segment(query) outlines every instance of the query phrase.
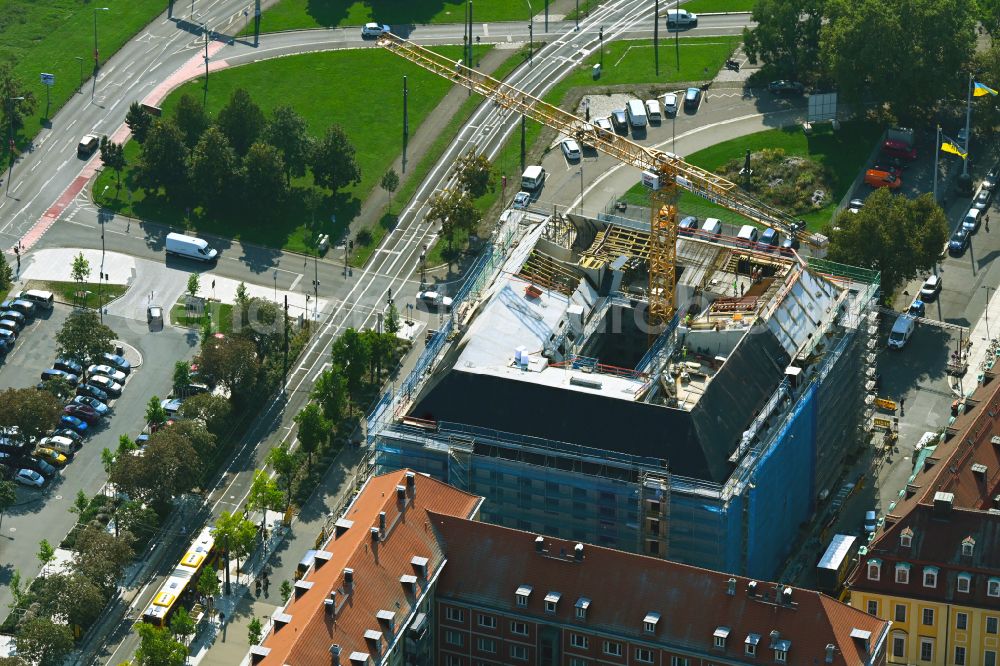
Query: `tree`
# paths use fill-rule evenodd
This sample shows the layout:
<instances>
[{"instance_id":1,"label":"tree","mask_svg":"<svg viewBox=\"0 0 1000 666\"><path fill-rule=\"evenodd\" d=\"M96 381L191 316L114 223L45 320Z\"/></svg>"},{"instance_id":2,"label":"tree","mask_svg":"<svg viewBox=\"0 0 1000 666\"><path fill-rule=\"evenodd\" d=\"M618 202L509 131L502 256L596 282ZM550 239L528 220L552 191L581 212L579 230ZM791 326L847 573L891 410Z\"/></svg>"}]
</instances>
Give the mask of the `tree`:
<instances>
[{"instance_id":1,"label":"tree","mask_svg":"<svg viewBox=\"0 0 1000 666\"><path fill-rule=\"evenodd\" d=\"M103 136L100 145L100 153L102 164L107 168L114 170L116 174L117 186L120 190L121 180L121 172L127 165L127 161L125 157L123 144L116 144L108 140L107 136Z\"/></svg>"},{"instance_id":2,"label":"tree","mask_svg":"<svg viewBox=\"0 0 1000 666\"><path fill-rule=\"evenodd\" d=\"M5 430L10 438L19 441L22 445L26 445L43 437L57 425L62 412L61 403L49 393L32 388L8 389L0 393L0 428Z\"/></svg>"},{"instance_id":3,"label":"tree","mask_svg":"<svg viewBox=\"0 0 1000 666\"><path fill-rule=\"evenodd\" d=\"M4 253L0 252L0 289L5 292L9 291L13 284L14 275L13 270L8 262Z\"/></svg>"},{"instance_id":4,"label":"tree","mask_svg":"<svg viewBox=\"0 0 1000 666\"><path fill-rule=\"evenodd\" d=\"M252 215L263 222L269 220L268 214L287 195L287 187L285 177L285 166L280 152L274 146L261 142L256 142L248 150L243 161L244 187L244 204Z\"/></svg>"},{"instance_id":5,"label":"tree","mask_svg":"<svg viewBox=\"0 0 1000 666\"><path fill-rule=\"evenodd\" d=\"M187 648L181 643L172 637L168 630L143 622L138 622L135 627L140 636L141 642L135 654L134 666L183 666L187 660Z\"/></svg>"},{"instance_id":6,"label":"tree","mask_svg":"<svg viewBox=\"0 0 1000 666\"><path fill-rule=\"evenodd\" d=\"M47 539L42 539L39 543L39 550L37 554L39 560L43 567L55 558L55 548L49 543Z\"/></svg>"},{"instance_id":7,"label":"tree","mask_svg":"<svg viewBox=\"0 0 1000 666\"><path fill-rule=\"evenodd\" d=\"M310 399L316 401L322 408L324 417L333 424L339 423L343 416L349 402L346 378L342 372L331 369L324 369L317 378L310 394Z\"/></svg>"},{"instance_id":8,"label":"tree","mask_svg":"<svg viewBox=\"0 0 1000 666\"><path fill-rule=\"evenodd\" d=\"M230 336L223 338L211 338L204 344L198 357L199 376L204 377L211 385L220 384L229 390L231 394L239 399L246 397L256 384L260 367L260 363L253 345L250 341L234 336Z\"/></svg>"},{"instance_id":9,"label":"tree","mask_svg":"<svg viewBox=\"0 0 1000 666\"><path fill-rule=\"evenodd\" d=\"M362 387L362 381L370 359L370 350L359 332L353 328L347 328L333 343L331 347L331 356L333 364L336 368L340 368L346 379L348 392L352 400L357 400L359 391Z\"/></svg>"},{"instance_id":10,"label":"tree","mask_svg":"<svg viewBox=\"0 0 1000 666\"><path fill-rule=\"evenodd\" d=\"M280 590L281 596L284 603L288 603L287 602L291 595L292 591L292 585L288 580L284 580L281 585Z\"/></svg>"},{"instance_id":11,"label":"tree","mask_svg":"<svg viewBox=\"0 0 1000 666\"><path fill-rule=\"evenodd\" d=\"M197 456L203 466L207 467L214 455L216 449L217 437L211 432L206 427L200 420L181 420L171 425L170 429L173 435L183 438L192 449L197 452Z\"/></svg>"},{"instance_id":12,"label":"tree","mask_svg":"<svg viewBox=\"0 0 1000 666\"><path fill-rule=\"evenodd\" d=\"M398 173L391 167L383 176L380 182L380 187L389 194L389 207L391 210L392 204L392 194L399 188L400 180Z\"/></svg>"},{"instance_id":13,"label":"tree","mask_svg":"<svg viewBox=\"0 0 1000 666\"><path fill-rule=\"evenodd\" d=\"M80 488L75 498L73 505L69 510L72 512L82 516L84 511L89 507L90 501L85 492Z\"/></svg>"},{"instance_id":14,"label":"tree","mask_svg":"<svg viewBox=\"0 0 1000 666\"><path fill-rule=\"evenodd\" d=\"M976 72L977 80L986 84L995 89L997 83L1000 79L1000 0L990 0L993 4L997 13L997 27L993 27L993 39L988 49L977 50L973 60L972 71ZM1000 124L1000 104L996 103L997 97L987 95L973 99L973 116L980 127L996 128Z\"/></svg>"},{"instance_id":15,"label":"tree","mask_svg":"<svg viewBox=\"0 0 1000 666\"><path fill-rule=\"evenodd\" d=\"M52 395L59 400L68 400L73 396L75 389L64 377L55 377L44 382L41 390Z\"/></svg>"},{"instance_id":16,"label":"tree","mask_svg":"<svg viewBox=\"0 0 1000 666\"><path fill-rule=\"evenodd\" d=\"M186 290L188 295L191 300L195 299L200 289L200 274L197 272L193 272L188 277Z\"/></svg>"},{"instance_id":17,"label":"tree","mask_svg":"<svg viewBox=\"0 0 1000 666\"><path fill-rule=\"evenodd\" d=\"M198 579L196 587L197 592L207 597L213 597L219 594L220 588L220 583L216 567L207 567L202 572Z\"/></svg>"},{"instance_id":18,"label":"tree","mask_svg":"<svg viewBox=\"0 0 1000 666\"><path fill-rule=\"evenodd\" d=\"M140 144L144 142L147 135L152 124L153 118L138 101L131 102L125 121L130 131L133 138Z\"/></svg>"},{"instance_id":19,"label":"tree","mask_svg":"<svg viewBox=\"0 0 1000 666\"><path fill-rule=\"evenodd\" d=\"M12 126L15 133L24 127L24 119L35 112L37 105L37 99L32 89L16 74L12 62L5 59L0 65L0 98L2 102L0 109L4 131Z\"/></svg>"},{"instance_id":20,"label":"tree","mask_svg":"<svg viewBox=\"0 0 1000 666\"><path fill-rule=\"evenodd\" d=\"M70 624L86 629L99 617L105 606L108 598L101 589L86 577L77 573L70 574L54 574L46 577L45 591L47 598L43 606L49 615L62 615Z\"/></svg>"},{"instance_id":21,"label":"tree","mask_svg":"<svg viewBox=\"0 0 1000 666\"><path fill-rule=\"evenodd\" d=\"M448 250L452 249L454 236L460 231L470 232L474 230L481 219L481 215L476 208L472 199L468 192L451 190L442 190L432 195L428 203L430 208L425 218L430 221L439 221L442 225L441 234L448 241Z\"/></svg>"},{"instance_id":22,"label":"tree","mask_svg":"<svg viewBox=\"0 0 1000 666\"><path fill-rule=\"evenodd\" d=\"M195 633L195 623L193 619L185 608L181 605L174 613L169 624L171 633L181 642L186 644L186 637Z\"/></svg>"},{"instance_id":23,"label":"tree","mask_svg":"<svg viewBox=\"0 0 1000 666\"><path fill-rule=\"evenodd\" d=\"M979 19L986 31L990 34L993 39L993 47L998 46L997 39L1000 35L1000 0L978 0L977 4L980 10Z\"/></svg>"},{"instance_id":24,"label":"tree","mask_svg":"<svg viewBox=\"0 0 1000 666\"><path fill-rule=\"evenodd\" d=\"M947 90L939 82L955 79L956 72L967 71L975 44L975 3L963 0L827 0L825 21L821 30L821 59L844 100L851 103L864 102L886 107L891 114L904 122L927 120ZM892 49L886 49L886 37L892 34ZM955 87L955 93L964 92L964 88Z\"/></svg>"},{"instance_id":25,"label":"tree","mask_svg":"<svg viewBox=\"0 0 1000 666\"><path fill-rule=\"evenodd\" d=\"M21 625L16 637L17 655L38 666L60 666L74 648L74 642L72 632L68 626L63 624L57 624L47 617L35 617L28 620Z\"/></svg>"},{"instance_id":26,"label":"tree","mask_svg":"<svg viewBox=\"0 0 1000 666\"><path fill-rule=\"evenodd\" d=\"M135 442L126 434L121 434L119 437L119 441L117 451L118 455L126 454L137 449Z\"/></svg>"},{"instance_id":27,"label":"tree","mask_svg":"<svg viewBox=\"0 0 1000 666\"><path fill-rule=\"evenodd\" d=\"M162 405L160 397L153 395L148 401L145 414L146 422L155 430L164 423L166 422L169 417L165 409Z\"/></svg>"},{"instance_id":28,"label":"tree","mask_svg":"<svg viewBox=\"0 0 1000 666\"><path fill-rule=\"evenodd\" d=\"M248 638L250 645L258 645L262 639L262 626L259 618L253 616L248 625Z\"/></svg>"},{"instance_id":29,"label":"tree","mask_svg":"<svg viewBox=\"0 0 1000 666\"><path fill-rule=\"evenodd\" d=\"M81 251L73 260L71 268L71 275L74 281L82 284L86 282L91 274L91 268L89 262L84 256Z\"/></svg>"},{"instance_id":30,"label":"tree","mask_svg":"<svg viewBox=\"0 0 1000 666\"><path fill-rule=\"evenodd\" d=\"M203 105L191 96L183 94L179 100L174 112L174 122L182 134L185 145L190 149L197 145L203 134L211 124Z\"/></svg>"},{"instance_id":31,"label":"tree","mask_svg":"<svg viewBox=\"0 0 1000 666\"><path fill-rule=\"evenodd\" d=\"M107 447L103 447L101 454L101 458L102 464L105 470L106 474L110 476L111 470L113 468L116 458L114 451Z\"/></svg>"},{"instance_id":32,"label":"tree","mask_svg":"<svg viewBox=\"0 0 1000 666\"><path fill-rule=\"evenodd\" d=\"M136 172L137 182L147 189L155 192L163 187L168 196L179 196L187 184L187 171L179 166L185 164L190 152L184 143L184 136L173 121L158 118L152 125L142 146Z\"/></svg>"},{"instance_id":33,"label":"tree","mask_svg":"<svg viewBox=\"0 0 1000 666\"><path fill-rule=\"evenodd\" d=\"M113 593L119 580L135 554L132 548L133 536L127 532L120 532L118 537L108 533L103 527L91 524L83 528L78 534L74 559L74 573L83 575L107 594Z\"/></svg>"},{"instance_id":34,"label":"tree","mask_svg":"<svg viewBox=\"0 0 1000 666\"><path fill-rule=\"evenodd\" d=\"M470 193L474 199L482 196L493 187L493 181L492 164L484 153L477 153L473 149L458 158L456 165L456 170L461 188Z\"/></svg>"},{"instance_id":35,"label":"tree","mask_svg":"<svg viewBox=\"0 0 1000 666\"><path fill-rule=\"evenodd\" d=\"M176 361L173 373L173 382L172 386L174 394L179 395L183 395L191 382L190 365L188 361Z\"/></svg>"},{"instance_id":36,"label":"tree","mask_svg":"<svg viewBox=\"0 0 1000 666\"><path fill-rule=\"evenodd\" d=\"M327 188L335 192L348 185L360 182L361 176L360 168L356 160L356 151L341 126L333 125L328 130L313 152L311 166L316 184Z\"/></svg>"},{"instance_id":37,"label":"tree","mask_svg":"<svg viewBox=\"0 0 1000 666\"><path fill-rule=\"evenodd\" d=\"M828 256L831 260L880 271L882 293L890 296L903 281L931 268L939 258L948 234L947 220L944 213L929 193L914 199L893 196L886 187L875 191L865 202L865 206L856 213L843 211L825 231L830 237Z\"/></svg>"},{"instance_id":38,"label":"tree","mask_svg":"<svg viewBox=\"0 0 1000 666\"><path fill-rule=\"evenodd\" d=\"M246 303L245 322L239 332L240 337L253 343L259 357L264 358L276 355L283 350L284 336L284 328L287 324L283 311L277 303L257 297L252 297Z\"/></svg>"},{"instance_id":39,"label":"tree","mask_svg":"<svg viewBox=\"0 0 1000 666\"><path fill-rule=\"evenodd\" d=\"M57 349L59 356L71 359L85 366L102 354L112 351L112 341L117 338L117 333L101 322L97 313L92 310L75 310L70 315L56 335Z\"/></svg>"},{"instance_id":40,"label":"tree","mask_svg":"<svg viewBox=\"0 0 1000 666\"><path fill-rule=\"evenodd\" d=\"M380 333L373 329L368 329L363 334L366 340L366 344L370 350L369 370L370 374L370 383L374 384L381 375L383 370L391 361L396 348L396 336L386 333Z\"/></svg>"},{"instance_id":41,"label":"tree","mask_svg":"<svg viewBox=\"0 0 1000 666\"><path fill-rule=\"evenodd\" d=\"M193 447L183 428L176 428L182 424L178 423L168 428L163 428L153 433L148 441L144 456L127 455L118 458L110 475L110 480L120 490L134 500L164 505L175 496L189 491L196 486L203 472L203 462L198 451Z\"/></svg>"},{"instance_id":42,"label":"tree","mask_svg":"<svg viewBox=\"0 0 1000 666\"><path fill-rule=\"evenodd\" d=\"M139 539L144 539L154 534L159 525L160 520L156 512L150 507L138 501L131 500L120 503L115 512L115 521L120 530L125 530L134 535Z\"/></svg>"},{"instance_id":43,"label":"tree","mask_svg":"<svg viewBox=\"0 0 1000 666\"><path fill-rule=\"evenodd\" d=\"M286 106L279 106L273 110L271 119L265 128L264 137L267 143L275 147L282 157L286 180L286 186L290 186L291 176L300 177L305 175L306 167L312 152L314 142L308 133L308 126L305 120L290 107Z\"/></svg>"},{"instance_id":44,"label":"tree","mask_svg":"<svg viewBox=\"0 0 1000 666\"><path fill-rule=\"evenodd\" d=\"M216 543L222 544L223 549L227 549L230 557L235 558L237 565L237 580L240 572L240 559L246 556L251 552L256 540L257 528L251 521L244 519L242 513L231 513L223 510L215 524L215 534Z\"/></svg>"},{"instance_id":45,"label":"tree","mask_svg":"<svg viewBox=\"0 0 1000 666\"><path fill-rule=\"evenodd\" d=\"M0 527L2 527L2 522L5 512L16 503L16 486L14 482L4 479L0 479Z\"/></svg>"},{"instance_id":46,"label":"tree","mask_svg":"<svg viewBox=\"0 0 1000 666\"><path fill-rule=\"evenodd\" d=\"M193 149L189 163L189 173L193 192L205 208L211 210L223 210L232 202L240 176L240 162L227 137L216 127L210 127L202 134L200 139Z\"/></svg>"},{"instance_id":47,"label":"tree","mask_svg":"<svg viewBox=\"0 0 1000 666\"><path fill-rule=\"evenodd\" d=\"M385 316L384 327L386 333L392 336L396 336L400 329L399 313L394 303L390 303Z\"/></svg>"},{"instance_id":48,"label":"tree","mask_svg":"<svg viewBox=\"0 0 1000 666\"><path fill-rule=\"evenodd\" d=\"M331 428L331 424L324 416L319 406L314 402L310 402L293 418L298 426L298 439L302 449L307 454L307 464L311 467L311 455L328 440Z\"/></svg>"},{"instance_id":49,"label":"tree","mask_svg":"<svg viewBox=\"0 0 1000 666\"><path fill-rule=\"evenodd\" d=\"M756 24L753 29L744 28L744 47L749 61L753 64L763 61L774 78L786 78L798 80L815 78L821 74L818 70L820 38L825 0L757 0L751 13Z\"/></svg>"},{"instance_id":50,"label":"tree","mask_svg":"<svg viewBox=\"0 0 1000 666\"><path fill-rule=\"evenodd\" d=\"M269 451L267 458L268 463L275 471L278 485L285 494L285 511L291 504L291 496L295 479L299 469L299 459L297 455L290 452L286 443L283 443Z\"/></svg>"},{"instance_id":51,"label":"tree","mask_svg":"<svg viewBox=\"0 0 1000 666\"><path fill-rule=\"evenodd\" d=\"M251 511L262 511L261 529L262 534L266 527L266 511L271 510L278 510L282 508L283 496L278 483L262 470L255 470L252 485L247 497L247 508Z\"/></svg>"},{"instance_id":52,"label":"tree","mask_svg":"<svg viewBox=\"0 0 1000 666\"><path fill-rule=\"evenodd\" d=\"M223 435L228 425L228 421L231 411L231 405L228 400L220 396L209 393L203 393L189 398L182 403L179 412L181 416L187 419L193 419L204 426L211 433L217 437Z\"/></svg>"},{"instance_id":53,"label":"tree","mask_svg":"<svg viewBox=\"0 0 1000 666\"><path fill-rule=\"evenodd\" d=\"M237 155L244 156L260 136L266 124L264 114L245 89L240 88L233 91L227 104L219 112L216 123L219 129L227 136Z\"/></svg>"}]
</instances>

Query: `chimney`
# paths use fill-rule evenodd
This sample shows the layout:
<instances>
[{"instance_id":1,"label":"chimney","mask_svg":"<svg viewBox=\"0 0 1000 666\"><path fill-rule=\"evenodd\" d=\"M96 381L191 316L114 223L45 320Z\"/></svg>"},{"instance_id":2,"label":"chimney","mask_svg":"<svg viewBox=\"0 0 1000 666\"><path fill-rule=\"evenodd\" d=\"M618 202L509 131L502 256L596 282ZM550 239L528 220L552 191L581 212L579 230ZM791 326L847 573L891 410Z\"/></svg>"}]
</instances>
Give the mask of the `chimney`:
<instances>
[{"instance_id":1,"label":"chimney","mask_svg":"<svg viewBox=\"0 0 1000 666\"><path fill-rule=\"evenodd\" d=\"M771 648L773 649L775 645L780 638L780 632L777 630L773 630L769 633L771 644Z\"/></svg>"},{"instance_id":2,"label":"chimney","mask_svg":"<svg viewBox=\"0 0 1000 666\"><path fill-rule=\"evenodd\" d=\"M354 581L354 570L350 568L344 568L343 572L344 582L345 586L349 587L353 587Z\"/></svg>"},{"instance_id":3,"label":"chimney","mask_svg":"<svg viewBox=\"0 0 1000 666\"><path fill-rule=\"evenodd\" d=\"M373 547L379 542L380 535L380 531L378 527L370 527L370 534Z\"/></svg>"},{"instance_id":4,"label":"chimney","mask_svg":"<svg viewBox=\"0 0 1000 666\"><path fill-rule=\"evenodd\" d=\"M329 651L331 655L331 662L332 666L340 666L341 645L337 644L330 644Z\"/></svg>"},{"instance_id":5,"label":"chimney","mask_svg":"<svg viewBox=\"0 0 1000 666\"><path fill-rule=\"evenodd\" d=\"M980 463L976 463L971 466L972 473L976 476L978 481L985 481L987 476L988 468L985 464Z\"/></svg>"},{"instance_id":6,"label":"chimney","mask_svg":"<svg viewBox=\"0 0 1000 666\"><path fill-rule=\"evenodd\" d=\"M542 553L544 549L544 536L537 536L535 539L535 552Z\"/></svg>"},{"instance_id":7,"label":"chimney","mask_svg":"<svg viewBox=\"0 0 1000 666\"><path fill-rule=\"evenodd\" d=\"M579 562L583 560L584 550L584 545L581 543L577 543L574 547L574 552L575 560Z\"/></svg>"},{"instance_id":8,"label":"chimney","mask_svg":"<svg viewBox=\"0 0 1000 666\"><path fill-rule=\"evenodd\" d=\"M405 472L406 486L408 490L411 497L415 495L415 472L410 471Z\"/></svg>"},{"instance_id":9,"label":"chimney","mask_svg":"<svg viewBox=\"0 0 1000 666\"><path fill-rule=\"evenodd\" d=\"M727 596L734 596L736 588L736 582L737 582L735 578L729 578L727 582Z\"/></svg>"},{"instance_id":10,"label":"chimney","mask_svg":"<svg viewBox=\"0 0 1000 666\"><path fill-rule=\"evenodd\" d=\"M328 598L324 600L324 604L325 610L327 615L333 617L336 615L336 609L337 591L331 591L328 596Z\"/></svg>"},{"instance_id":11,"label":"chimney","mask_svg":"<svg viewBox=\"0 0 1000 666\"><path fill-rule=\"evenodd\" d=\"M384 535L386 531L386 512L383 511L379 513L379 527L380 535Z\"/></svg>"},{"instance_id":12,"label":"chimney","mask_svg":"<svg viewBox=\"0 0 1000 666\"><path fill-rule=\"evenodd\" d=\"M756 594L757 588L757 582L753 580L748 582L747 591L749 596L753 598Z\"/></svg>"},{"instance_id":13,"label":"chimney","mask_svg":"<svg viewBox=\"0 0 1000 666\"><path fill-rule=\"evenodd\" d=\"M827 644L825 649L826 655L825 659L825 663L833 663L836 648L834 644Z\"/></svg>"},{"instance_id":14,"label":"chimney","mask_svg":"<svg viewBox=\"0 0 1000 666\"><path fill-rule=\"evenodd\" d=\"M954 499L954 494L952 493L937 491L933 499L933 515L937 518L947 518L950 514Z\"/></svg>"},{"instance_id":15,"label":"chimney","mask_svg":"<svg viewBox=\"0 0 1000 666\"><path fill-rule=\"evenodd\" d=\"M781 601L786 604L792 604L792 595L793 591L790 586L783 587Z\"/></svg>"},{"instance_id":16,"label":"chimney","mask_svg":"<svg viewBox=\"0 0 1000 666\"><path fill-rule=\"evenodd\" d=\"M406 495L406 490L405 486L401 485L396 485L396 490L397 500L405 503Z\"/></svg>"}]
</instances>

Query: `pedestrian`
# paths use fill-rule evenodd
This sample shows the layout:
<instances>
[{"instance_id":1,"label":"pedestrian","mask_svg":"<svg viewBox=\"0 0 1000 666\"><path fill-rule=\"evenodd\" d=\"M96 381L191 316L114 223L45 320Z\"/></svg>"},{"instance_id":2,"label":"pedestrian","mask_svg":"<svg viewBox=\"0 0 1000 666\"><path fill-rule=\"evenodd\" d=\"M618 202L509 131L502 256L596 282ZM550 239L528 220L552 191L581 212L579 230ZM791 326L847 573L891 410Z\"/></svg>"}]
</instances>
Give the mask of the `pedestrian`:
<instances>
[{"instance_id":1,"label":"pedestrian","mask_svg":"<svg viewBox=\"0 0 1000 666\"><path fill-rule=\"evenodd\" d=\"M746 284L742 283L740 285L740 296L743 297L745 292L745 285Z\"/></svg>"},{"instance_id":2,"label":"pedestrian","mask_svg":"<svg viewBox=\"0 0 1000 666\"><path fill-rule=\"evenodd\" d=\"M989 215L987 214L984 219L985 227L986 232L989 232Z\"/></svg>"},{"instance_id":3,"label":"pedestrian","mask_svg":"<svg viewBox=\"0 0 1000 666\"><path fill-rule=\"evenodd\" d=\"M904 406L905 402L905 398L901 397L899 402L900 408L900 416L905 416L905 410Z\"/></svg>"}]
</instances>

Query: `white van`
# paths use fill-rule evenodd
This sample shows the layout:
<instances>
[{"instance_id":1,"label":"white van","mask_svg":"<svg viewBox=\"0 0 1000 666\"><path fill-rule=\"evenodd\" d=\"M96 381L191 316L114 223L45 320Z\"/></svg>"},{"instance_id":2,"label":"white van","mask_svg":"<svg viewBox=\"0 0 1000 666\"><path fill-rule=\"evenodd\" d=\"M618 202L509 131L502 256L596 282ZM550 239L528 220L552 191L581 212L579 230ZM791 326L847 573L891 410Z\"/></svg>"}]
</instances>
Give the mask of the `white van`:
<instances>
[{"instance_id":1,"label":"white van","mask_svg":"<svg viewBox=\"0 0 1000 666\"><path fill-rule=\"evenodd\" d=\"M217 250L210 248L205 240L192 236L172 232L167 235L165 247L166 253L207 262L213 261L217 258L218 254Z\"/></svg>"},{"instance_id":2,"label":"white van","mask_svg":"<svg viewBox=\"0 0 1000 666\"><path fill-rule=\"evenodd\" d=\"M721 219L713 218L706 218L702 226L702 236L709 238L716 238L721 235L722 229Z\"/></svg>"},{"instance_id":3,"label":"white van","mask_svg":"<svg viewBox=\"0 0 1000 666\"><path fill-rule=\"evenodd\" d=\"M544 168L537 165L533 165L526 168L522 176L521 189L530 192L534 192L543 186L546 175Z\"/></svg>"},{"instance_id":4,"label":"white van","mask_svg":"<svg viewBox=\"0 0 1000 666\"><path fill-rule=\"evenodd\" d=\"M755 244L757 241L759 236L759 232L757 228L751 225L743 225L740 229L737 235L738 240L751 244Z\"/></svg>"},{"instance_id":5,"label":"white van","mask_svg":"<svg viewBox=\"0 0 1000 666\"><path fill-rule=\"evenodd\" d=\"M662 120L662 116L659 102L655 99L650 99L645 102L647 116L650 123L659 124Z\"/></svg>"},{"instance_id":6,"label":"white van","mask_svg":"<svg viewBox=\"0 0 1000 666\"><path fill-rule=\"evenodd\" d=\"M634 128L646 127L648 120L646 114L646 108L643 102L637 99L627 101L626 112L629 120L629 124Z\"/></svg>"},{"instance_id":7,"label":"white van","mask_svg":"<svg viewBox=\"0 0 1000 666\"><path fill-rule=\"evenodd\" d=\"M911 336L915 327L915 318L909 315L903 314L898 317L894 323L888 339L888 349L902 349L905 345Z\"/></svg>"},{"instance_id":8,"label":"white van","mask_svg":"<svg viewBox=\"0 0 1000 666\"><path fill-rule=\"evenodd\" d=\"M17 299L27 300L33 303L40 309L51 311L54 306L54 296L51 292L43 290L33 290L22 291L18 294Z\"/></svg>"},{"instance_id":9,"label":"white van","mask_svg":"<svg viewBox=\"0 0 1000 666\"><path fill-rule=\"evenodd\" d=\"M46 447L54 450L67 456L74 456L75 452L80 448L74 441L66 437L60 436L49 436L41 439L38 445L41 447Z\"/></svg>"},{"instance_id":10,"label":"white van","mask_svg":"<svg viewBox=\"0 0 1000 666\"><path fill-rule=\"evenodd\" d=\"M698 19L697 15L682 9L673 9L667 11L667 25L668 29L674 29L695 28L698 24Z\"/></svg>"}]
</instances>

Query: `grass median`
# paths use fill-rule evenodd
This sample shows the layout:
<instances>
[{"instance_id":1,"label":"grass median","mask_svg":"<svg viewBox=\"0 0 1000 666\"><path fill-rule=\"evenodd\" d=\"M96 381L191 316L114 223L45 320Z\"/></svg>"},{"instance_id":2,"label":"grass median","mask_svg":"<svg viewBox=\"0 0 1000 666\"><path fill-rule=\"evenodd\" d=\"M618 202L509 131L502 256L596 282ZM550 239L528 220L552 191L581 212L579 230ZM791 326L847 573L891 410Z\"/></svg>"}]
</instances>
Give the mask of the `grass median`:
<instances>
[{"instance_id":1,"label":"grass median","mask_svg":"<svg viewBox=\"0 0 1000 666\"><path fill-rule=\"evenodd\" d=\"M57 301L82 307L97 309L100 303L107 304L123 295L129 289L129 285L118 284L66 281L29 280L25 286L25 290L35 289L51 291Z\"/></svg>"}]
</instances>

